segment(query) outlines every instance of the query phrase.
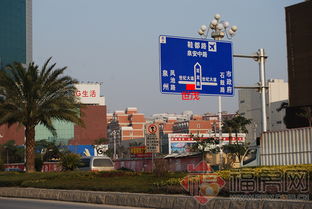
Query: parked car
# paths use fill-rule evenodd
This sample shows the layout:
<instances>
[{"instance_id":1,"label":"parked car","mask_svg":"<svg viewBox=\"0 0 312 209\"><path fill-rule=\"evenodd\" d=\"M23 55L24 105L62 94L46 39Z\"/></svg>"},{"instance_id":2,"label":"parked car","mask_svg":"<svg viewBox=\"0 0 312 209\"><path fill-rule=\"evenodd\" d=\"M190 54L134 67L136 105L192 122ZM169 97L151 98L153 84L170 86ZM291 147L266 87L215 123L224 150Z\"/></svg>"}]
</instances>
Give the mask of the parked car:
<instances>
[{"instance_id":1,"label":"parked car","mask_svg":"<svg viewBox=\"0 0 312 209\"><path fill-rule=\"evenodd\" d=\"M80 162L80 164L78 167L79 170L94 171L108 171L115 170L114 165L112 161L109 157L105 156L93 156L91 157L83 157Z\"/></svg>"}]
</instances>

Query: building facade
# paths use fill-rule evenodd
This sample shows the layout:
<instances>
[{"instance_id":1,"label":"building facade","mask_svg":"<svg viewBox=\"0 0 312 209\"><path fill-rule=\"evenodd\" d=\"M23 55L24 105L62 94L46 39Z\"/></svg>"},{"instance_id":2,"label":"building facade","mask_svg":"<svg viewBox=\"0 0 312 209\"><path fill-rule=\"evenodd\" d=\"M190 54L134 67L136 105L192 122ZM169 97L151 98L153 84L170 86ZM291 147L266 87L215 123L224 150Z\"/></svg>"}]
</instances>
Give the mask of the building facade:
<instances>
[{"instance_id":1,"label":"building facade","mask_svg":"<svg viewBox=\"0 0 312 209\"><path fill-rule=\"evenodd\" d=\"M173 128L173 132L176 133L180 133L199 134L207 134L212 132L214 121L210 120L203 120L203 116L199 115L192 115L192 116L189 121L176 122L174 123Z\"/></svg>"},{"instance_id":2,"label":"building facade","mask_svg":"<svg viewBox=\"0 0 312 209\"><path fill-rule=\"evenodd\" d=\"M288 101L288 83L278 79L272 79L267 82L268 90L266 91L267 111L267 125L269 131L280 130L285 129L286 127L283 121L285 114L285 110L279 110L279 109L283 103ZM261 111L261 98L260 93L253 89L240 89L239 92L239 113L248 119L252 119L252 124L249 126L247 126L248 132L246 140L252 141L261 135L262 126Z\"/></svg>"},{"instance_id":3,"label":"building facade","mask_svg":"<svg viewBox=\"0 0 312 209\"><path fill-rule=\"evenodd\" d=\"M107 120L111 122L108 123L108 136L111 143L115 140L119 141L118 142L127 140L143 138L145 137L145 127L146 121L145 117L143 113L139 113L137 108L135 107L129 107L124 110L118 110L116 111L112 114L108 114L108 116Z\"/></svg>"},{"instance_id":4,"label":"building facade","mask_svg":"<svg viewBox=\"0 0 312 209\"><path fill-rule=\"evenodd\" d=\"M52 121L54 126L56 130L57 135L53 136L51 132L47 128L40 124L35 127L35 140L37 141L41 140L54 141L58 144L69 145L90 145L94 144L95 140L102 138L107 138L107 122L106 111L105 98L100 95L100 84L94 83L87 84L80 84L76 85L77 90L76 95L80 100L83 105L80 111L81 116L84 126L79 126L71 122L62 121L56 120ZM6 125L2 125L0 128L0 143L2 144L9 140L15 140L17 145L23 145L25 139L23 126L14 125L10 127Z\"/></svg>"},{"instance_id":5,"label":"building facade","mask_svg":"<svg viewBox=\"0 0 312 209\"><path fill-rule=\"evenodd\" d=\"M286 16L287 51L288 63L289 96L289 104L287 110L287 128L296 128L310 126L309 119L301 116L303 113L307 111L311 114L312 110L312 98L309 94L312 90L312 82L311 84L312 76L312 49L311 44L309 44L312 37L312 15L312 1L305 1L285 8Z\"/></svg>"},{"instance_id":6,"label":"building facade","mask_svg":"<svg viewBox=\"0 0 312 209\"><path fill-rule=\"evenodd\" d=\"M32 61L32 0L0 0L0 23L1 27L0 32L0 68L2 68L9 64L15 62L28 63Z\"/></svg>"}]
</instances>

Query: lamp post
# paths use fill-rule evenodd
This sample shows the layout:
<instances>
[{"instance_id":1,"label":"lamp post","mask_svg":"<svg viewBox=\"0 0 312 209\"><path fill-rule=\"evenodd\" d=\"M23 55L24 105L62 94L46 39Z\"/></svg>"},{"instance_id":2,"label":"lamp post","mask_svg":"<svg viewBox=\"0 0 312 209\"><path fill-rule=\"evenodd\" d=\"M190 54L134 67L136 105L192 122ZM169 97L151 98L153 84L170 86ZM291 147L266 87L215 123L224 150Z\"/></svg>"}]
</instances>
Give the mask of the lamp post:
<instances>
[{"instance_id":1,"label":"lamp post","mask_svg":"<svg viewBox=\"0 0 312 209\"><path fill-rule=\"evenodd\" d=\"M235 34L238 28L234 24L230 29L229 25L230 25L228 21L225 21L221 20L221 16L220 14L216 14L213 19L210 23L208 28L206 25L202 25L198 31L198 34L203 38L207 39L209 35L210 34L213 39L216 40L222 40L225 36L229 39L231 39ZM218 96L218 108L219 128L219 143L221 147L222 141L222 103L221 96ZM220 155L221 165L223 164L222 161L223 150L221 149Z\"/></svg>"},{"instance_id":2,"label":"lamp post","mask_svg":"<svg viewBox=\"0 0 312 209\"><path fill-rule=\"evenodd\" d=\"M113 144L114 142L113 151L113 158L114 160L117 159L117 154L116 143L117 133L118 135L117 131L118 132L117 130L114 130L112 131L113 141L114 139Z\"/></svg>"}]
</instances>

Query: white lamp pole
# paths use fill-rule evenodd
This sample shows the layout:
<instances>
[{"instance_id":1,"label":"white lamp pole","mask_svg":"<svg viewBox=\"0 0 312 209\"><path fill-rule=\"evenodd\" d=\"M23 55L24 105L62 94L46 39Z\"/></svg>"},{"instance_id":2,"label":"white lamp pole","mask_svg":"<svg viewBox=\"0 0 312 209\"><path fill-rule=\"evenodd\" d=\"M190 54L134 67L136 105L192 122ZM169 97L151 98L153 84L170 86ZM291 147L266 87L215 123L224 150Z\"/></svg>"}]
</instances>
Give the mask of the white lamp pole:
<instances>
[{"instance_id":1,"label":"white lamp pole","mask_svg":"<svg viewBox=\"0 0 312 209\"><path fill-rule=\"evenodd\" d=\"M230 39L234 36L236 31L238 30L237 26L232 26L229 30L229 22L225 21L221 21L221 16L220 14L216 14L213 19L210 23L208 28L206 25L202 25L199 30L198 33L201 37L206 38L209 36L209 29L211 29L211 37L215 40L222 40L226 34L226 38ZM218 108L219 128L219 141L220 147L222 144L222 103L221 96L218 96ZM223 164L222 160L223 161L222 157L223 153L223 151L221 148L220 155L221 167Z\"/></svg>"}]
</instances>

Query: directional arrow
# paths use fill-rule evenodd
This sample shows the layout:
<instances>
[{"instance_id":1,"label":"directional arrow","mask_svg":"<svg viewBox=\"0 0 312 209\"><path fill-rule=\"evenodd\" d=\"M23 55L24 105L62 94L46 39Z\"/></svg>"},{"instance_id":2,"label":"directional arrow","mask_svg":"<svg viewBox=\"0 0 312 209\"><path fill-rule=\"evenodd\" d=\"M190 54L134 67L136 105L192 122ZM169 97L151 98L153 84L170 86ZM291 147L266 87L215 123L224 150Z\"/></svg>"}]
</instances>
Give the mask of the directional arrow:
<instances>
[{"instance_id":1,"label":"directional arrow","mask_svg":"<svg viewBox=\"0 0 312 209\"><path fill-rule=\"evenodd\" d=\"M194 66L194 73L195 85L195 89L198 90L202 90L202 69L201 65L197 62Z\"/></svg>"}]
</instances>

